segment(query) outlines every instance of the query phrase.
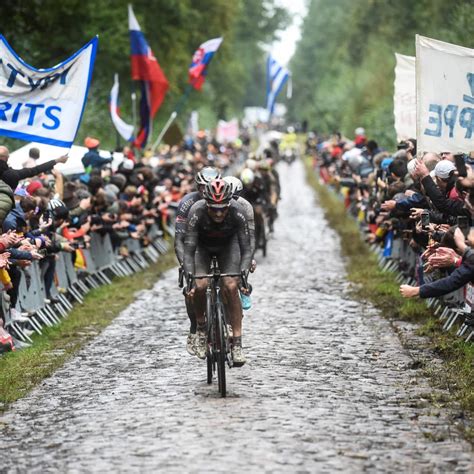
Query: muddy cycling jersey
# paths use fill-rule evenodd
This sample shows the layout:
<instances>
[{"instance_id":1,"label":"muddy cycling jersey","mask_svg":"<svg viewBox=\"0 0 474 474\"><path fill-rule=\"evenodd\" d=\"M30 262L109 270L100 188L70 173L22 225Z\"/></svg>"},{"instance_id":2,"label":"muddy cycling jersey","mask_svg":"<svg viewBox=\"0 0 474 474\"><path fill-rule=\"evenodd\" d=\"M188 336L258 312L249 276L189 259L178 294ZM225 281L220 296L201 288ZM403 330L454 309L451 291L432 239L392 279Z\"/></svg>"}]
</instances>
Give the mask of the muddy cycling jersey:
<instances>
[{"instance_id":1,"label":"muddy cycling jersey","mask_svg":"<svg viewBox=\"0 0 474 474\"><path fill-rule=\"evenodd\" d=\"M186 223L189 212L194 203L198 202L202 198L199 192L195 191L185 195L179 203L176 215L175 226L175 239L174 246L176 255L180 264L182 264L184 260L184 242L186 231Z\"/></svg>"},{"instance_id":2,"label":"muddy cycling jersey","mask_svg":"<svg viewBox=\"0 0 474 474\"><path fill-rule=\"evenodd\" d=\"M251 246L252 259L255 251L255 223L253 206L246 199L242 197L237 197L236 201L242 208L244 214L247 220L249 230Z\"/></svg>"},{"instance_id":3,"label":"muddy cycling jersey","mask_svg":"<svg viewBox=\"0 0 474 474\"><path fill-rule=\"evenodd\" d=\"M206 200L200 200L192 206L187 219L187 223L185 240L184 263L184 268L186 273L195 273L195 254L198 246L208 249L211 253L215 251L218 252L223 248L230 246L233 240L237 237L240 254L240 263L239 270L249 270L252 256L249 230L247 220L240 205L233 200L230 203L228 212L225 218L221 223L217 223L212 220L208 213Z\"/></svg>"}]
</instances>

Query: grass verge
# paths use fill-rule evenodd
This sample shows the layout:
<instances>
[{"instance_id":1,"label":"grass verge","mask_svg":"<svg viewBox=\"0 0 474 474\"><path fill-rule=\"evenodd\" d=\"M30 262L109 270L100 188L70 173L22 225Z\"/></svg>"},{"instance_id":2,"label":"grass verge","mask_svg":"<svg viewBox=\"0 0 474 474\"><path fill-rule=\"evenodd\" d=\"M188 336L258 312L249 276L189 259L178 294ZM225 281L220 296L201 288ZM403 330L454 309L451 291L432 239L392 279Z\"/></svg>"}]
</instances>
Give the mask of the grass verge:
<instances>
[{"instance_id":1,"label":"grass verge","mask_svg":"<svg viewBox=\"0 0 474 474\"><path fill-rule=\"evenodd\" d=\"M369 301L380 310L383 316L394 321L399 320L419 323L418 335L427 336L429 341L428 348L441 357L444 363L437 367L426 367L425 372L430 378L434 386L448 390L452 398L445 403L452 405L456 402L462 409L458 416L474 420L474 344L466 343L455 336L454 332L443 332L439 320L431 316L431 312L421 299L404 299L399 293L399 285L396 281L394 273L381 271L375 256L363 240L357 224L347 213L343 203L333 191L320 183L312 168L311 160L307 159L305 163L308 183L316 192L329 224L340 236L342 250L345 260L349 280L353 283L353 294L357 299ZM474 443L474 432L469 423L464 426L464 433L467 439ZM410 343L402 340L406 345Z\"/></svg>"},{"instance_id":2,"label":"grass verge","mask_svg":"<svg viewBox=\"0 0 474 474\"><path fill-rule=\"evenodd\" d=\"M171 251L160 257L159 261L145 270L130 277L116 278L111 285L106 285L91 291L85 298L84 305L76 305L66 318L56 327L44 329L43 334L34 336L34 345L21 351L4 354L0 359L0 411L5 410L10 403L26 395L29 391L59 368L83 346L100 332L124 309L134 301L136 292L143 289L147 289L152 287L161 273L175 265L175 254Z\"/></svg>"}]
</instances>

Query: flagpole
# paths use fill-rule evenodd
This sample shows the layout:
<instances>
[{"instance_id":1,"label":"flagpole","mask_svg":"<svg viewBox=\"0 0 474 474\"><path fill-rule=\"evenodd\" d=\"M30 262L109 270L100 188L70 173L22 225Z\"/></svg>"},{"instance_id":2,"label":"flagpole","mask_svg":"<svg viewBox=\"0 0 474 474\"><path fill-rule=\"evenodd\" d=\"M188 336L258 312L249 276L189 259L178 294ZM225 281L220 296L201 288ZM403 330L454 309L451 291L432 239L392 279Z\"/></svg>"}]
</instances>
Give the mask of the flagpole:
<instances>
[{"instance_id":1,"label":"flagpole","mask_svg":"<svg viewBox=\"0 0 474 474\"><path fill-rule=\"evenodd\" d=\"M154 143L151 149L152 153L154 154L157 148L161 142L164 136L178 115L182 109L188 98L192 90L193 86L192 84L188 84L183 95L182 95L180 99L175 107L175 110L171 114L168 120L163 128L160 133L157 139Z\"/></svg>"}]
</instances>

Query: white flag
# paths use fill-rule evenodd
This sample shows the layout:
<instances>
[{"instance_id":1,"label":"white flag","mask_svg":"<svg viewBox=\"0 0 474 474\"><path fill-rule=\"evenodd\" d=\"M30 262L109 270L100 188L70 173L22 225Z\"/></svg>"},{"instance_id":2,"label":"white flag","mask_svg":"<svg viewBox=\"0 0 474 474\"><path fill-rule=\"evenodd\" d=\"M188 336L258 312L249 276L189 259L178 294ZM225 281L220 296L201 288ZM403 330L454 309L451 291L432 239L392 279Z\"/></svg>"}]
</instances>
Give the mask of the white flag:
<instances>
[{"instance_id":1,"label":"white flag","mask_svg":"<svg viewBox=\"0 0 474 474\"><path fill-rule=\"evenodd\" d=\"M394 91L394 123L398 141L416 137L416 61L415 57L402 55L395 53L396 59Z\"/></svg>"},{"instance_id":2,"label":"white flag","mask_svg":"<svg viewBox=\"0 0 474 474\"><path fill-rule=\"evenodd\" d=\"M114 125L119 134L127 141L133 141L133 135L134 129L133 125L130 125L123 121L119 115L118 101L119 89L119 81L118 74L115 74L114 79L114 84L111 90L110 97L110 108L111 118Z\"/></svg>"},{"instance_id":3,"label":"white flag","mask_svg":"<svg viewBox=\"0 0 474 474\"><path fill-rule=\"evenodd\" d=\"M98 37L94 38L72 56L56 66L46 69L37 69L24 62L13 50L2 35L0 35L0 134L12 138L49 144L66 148L71 147L77 133L85 106L93 69L98 41Z\"/></svg>"},{"instance_id":4,"label":"white flag","mask_svg":"<svg viewBox=\"0 0 474 474\"><path fill-rule=\"evenodd\" d=\"M438 152L467 153L474 150L474 50L417 35L416 40L416 76L417 98L417 149L421 152Z\"/></svg>"}]
</instances>

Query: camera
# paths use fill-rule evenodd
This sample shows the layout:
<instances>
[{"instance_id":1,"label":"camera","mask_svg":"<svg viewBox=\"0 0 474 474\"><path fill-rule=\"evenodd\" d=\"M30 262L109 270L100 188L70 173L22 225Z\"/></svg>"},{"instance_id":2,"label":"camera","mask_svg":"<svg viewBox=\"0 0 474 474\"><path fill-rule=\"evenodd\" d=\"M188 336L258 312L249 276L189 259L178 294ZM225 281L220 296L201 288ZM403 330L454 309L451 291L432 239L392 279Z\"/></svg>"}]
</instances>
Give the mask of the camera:
<instances>
[{"instance_id":1,"label":"camera","mask_svg":"<svg viewBox=\"0 0 474 474\"><path fill-rule=\"evenodd\" d=\"M467 172L465 155L463 153L454 155L455 165L458 172L459 177L465 177L467 176Z\"/></svg>"},{"instance_id":2,"label":"camera","mask_svg":"<svg viewBox=\"0 0 474 474\"><path fill-rule=\"evenodd\" d=\"M457 225L462 232L465 238L467 238L470 229L468 217L466 216L457 216Z\"/></svg>"},{"instance_id":3,"label":"camera","mask_svg":"<svg viewBox=\"0 0 474 474\"><path fill-rule=\"evenodd\" d=\"M423 230L427 230L429 226L430 222L430 216L429 211L425 210L421 213L421 226Z\"/></svg>"}]
</instances>

